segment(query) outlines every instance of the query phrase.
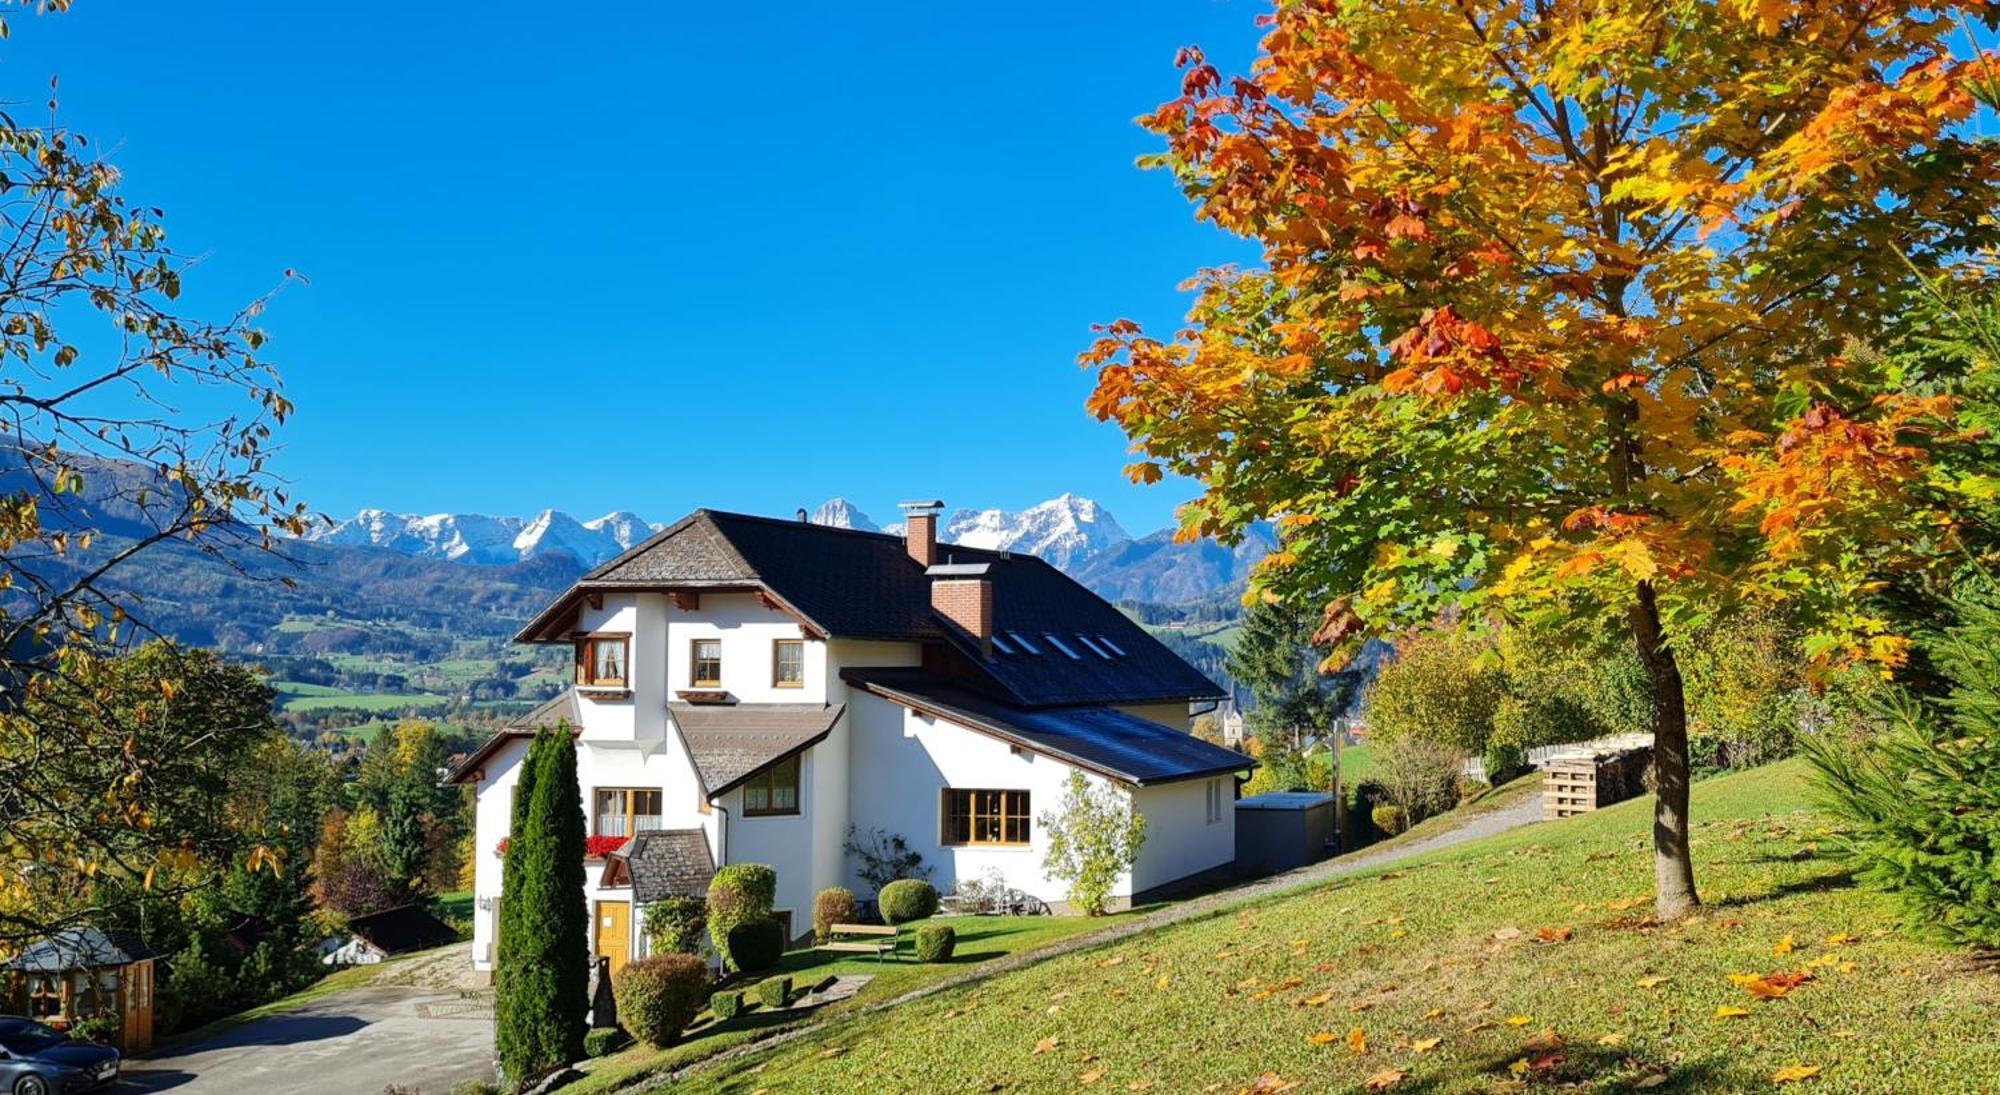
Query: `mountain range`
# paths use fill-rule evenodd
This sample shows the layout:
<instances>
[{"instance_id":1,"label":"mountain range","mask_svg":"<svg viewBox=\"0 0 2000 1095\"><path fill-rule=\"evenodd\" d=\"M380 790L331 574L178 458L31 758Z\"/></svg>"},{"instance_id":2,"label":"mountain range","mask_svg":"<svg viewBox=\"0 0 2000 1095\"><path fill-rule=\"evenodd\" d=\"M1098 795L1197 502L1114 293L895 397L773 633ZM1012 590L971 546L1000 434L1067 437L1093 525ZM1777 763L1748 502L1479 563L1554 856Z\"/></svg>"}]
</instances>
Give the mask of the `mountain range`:
<instances>
[{"instance_id":1,"label":"mountain range","mask_svg":"<svg viewBox=\"0 0 2000 1095\"><path fill-rule=\"evenodd\" d=\"M1208 542L1178 543L1169 529L1135 539L1097 502L1069 492L1016 512L998 508L953 510L943 521L941 539L948 544L1037 555L1068 572L1095 591L1112 599L1174 604L1205 599L1241 585L1252 566L1275 546L1274 537L1261 525L1234 548ZM407 515L370 507L343 521L325 520L303 538L324 545L385 550L412 557L483 566L509 566L541 559L562 559L585 569L616 556L664 526L624 510L583 521L559 510L546 509L529 518L462 513ZM883 526L845 498L833 498L803 513L807 521L835 527L900 534L901 523Z\"/></svg>"}]
</instances>

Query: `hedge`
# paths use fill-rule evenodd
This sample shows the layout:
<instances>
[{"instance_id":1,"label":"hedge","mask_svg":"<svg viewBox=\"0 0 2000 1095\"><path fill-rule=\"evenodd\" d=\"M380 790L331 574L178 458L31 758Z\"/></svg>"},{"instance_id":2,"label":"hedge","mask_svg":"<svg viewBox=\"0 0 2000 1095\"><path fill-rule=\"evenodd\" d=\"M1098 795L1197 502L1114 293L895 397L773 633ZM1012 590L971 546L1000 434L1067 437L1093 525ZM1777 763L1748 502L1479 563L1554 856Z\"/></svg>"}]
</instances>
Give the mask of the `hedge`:
<instances>
[{"instance_id":1,"label":"hedge","mask_svg":"<svg viewBox=\"0 0 2000 1095\"><path fill-rule=\"evenodd\" d=\"M744 863L726 865L718 869L712 877L708 893L708 928L711 940L729 968L738 970L749 969L738 961L729 944L732 933L740 926L768 919L775 900L776 874L774 869L764 864Z\"/></svg>"},{"instance_id":2,"label":"hedge","mask_svg":"<svg viewBox=\"0 0 2000 1095\"><path fill-rule=\"evenodd\" d=\"M743 994L739 989L714 993L709 1000L710 1011L720 1020L726 1020L734 1017L742 1012Z\"/></svg>"},{"instance_id":3,"label":"hedge","mask_svg":"<svg viewBox=\"0 0 2000 1095\"><path fill-rule=\"evenodd\" d=\"M788 975L770 978L758 984L754 990L757 1000L766 1007L774 1009L784 1007L790 996L792 984Z\"/></svg>"},{"instance_id":4,"label":"hedge","mask_svg":"<svg viewBox=\"0 0 2000 1095\"><path fill-rule=\"evenodd\" d=\"M814 943L823 944L829 939L831 925L838 923L850 923L856 920L858 913L857 902L854 893L843 887L833 887L821 891L815 896L813 912Z\"/></svg>"}]
</instances>

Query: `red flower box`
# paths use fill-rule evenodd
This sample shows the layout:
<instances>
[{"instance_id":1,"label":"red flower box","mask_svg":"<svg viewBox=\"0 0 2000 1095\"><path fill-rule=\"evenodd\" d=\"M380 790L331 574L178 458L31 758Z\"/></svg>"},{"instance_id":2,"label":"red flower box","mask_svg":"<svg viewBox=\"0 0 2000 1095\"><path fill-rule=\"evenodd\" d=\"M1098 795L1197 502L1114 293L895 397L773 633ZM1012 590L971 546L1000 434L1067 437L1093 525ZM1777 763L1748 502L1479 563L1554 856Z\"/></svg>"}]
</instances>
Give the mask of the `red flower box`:
<instances>
[{"instance_id":1,"label":"red flower box","mask_svg":"<svg viewBox=\"0 0 2000 1095\"><path fill-rule=\"evenodd\" d=\"M592 836L586 838L585 858L592 860L602 859L622 848L630 838L613 836ZM504 838L495 846L495 854L502 856L506 856L511 838Z\"/></svg>"}]
</instances>

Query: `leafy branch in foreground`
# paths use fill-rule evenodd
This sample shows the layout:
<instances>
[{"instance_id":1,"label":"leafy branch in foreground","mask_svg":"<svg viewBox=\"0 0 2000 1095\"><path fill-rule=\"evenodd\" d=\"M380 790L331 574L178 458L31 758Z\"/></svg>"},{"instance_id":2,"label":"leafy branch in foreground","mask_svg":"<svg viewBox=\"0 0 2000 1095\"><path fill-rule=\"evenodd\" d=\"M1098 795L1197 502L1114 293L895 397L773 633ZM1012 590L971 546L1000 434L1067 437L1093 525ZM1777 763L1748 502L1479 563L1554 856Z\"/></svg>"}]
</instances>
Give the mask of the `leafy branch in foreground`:
<instances>
[{"instance_id":1,"label":"leafy branch in foreground","mask_svg":"<svg viewBox=\"0 0 2000 1095\"><path fill-rule=\"evenodd\" d=\"M57 926L122 889L101 885L110 876L162 890L195 882L204 804L202 787L175 782L177 739L148 707L122 702L130 674L112 669L113 656L145 629L133 599L119 592L116 573L138 555L163 549L204 551L235 566L305 528L306 507L290 499L268 465L272 433L292 412L276 371L260 356L266 337L254 324L266 300L214 321L181 311L182 279L192 262L167 246L159 210L134 206L118 192L119 172L56 119L52 87L48 122L34 126L0 114L0 690L0 950ZM86 752L115 769L115 779L68 785L65 760ZM279 850L264 847L248 861L258 868L281 866ZM148 684L168 710L175 700L172 677Z\"/></svg>"}]
</instances>

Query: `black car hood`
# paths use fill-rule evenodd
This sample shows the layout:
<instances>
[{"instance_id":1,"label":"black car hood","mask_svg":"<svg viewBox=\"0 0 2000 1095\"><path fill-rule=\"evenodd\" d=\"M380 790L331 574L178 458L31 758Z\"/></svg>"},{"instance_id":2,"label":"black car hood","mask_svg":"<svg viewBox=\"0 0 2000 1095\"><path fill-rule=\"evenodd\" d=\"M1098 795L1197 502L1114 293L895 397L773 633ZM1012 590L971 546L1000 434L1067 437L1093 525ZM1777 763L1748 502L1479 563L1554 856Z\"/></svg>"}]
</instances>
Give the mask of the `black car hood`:
<instances>
[{"instance_id":1,"label":"black car hood","mask_svg":"<svg viewBox=\"0 0 2000 1095\"><path fill-rule=\"evenodd\" d=\"M78 1069L85 1069L118 1057L118 1051L111 1047L79 1042L66 1042L40 1049L26 1055L30 1059L57 1066Z\"/></svg>"}]
</instances>

